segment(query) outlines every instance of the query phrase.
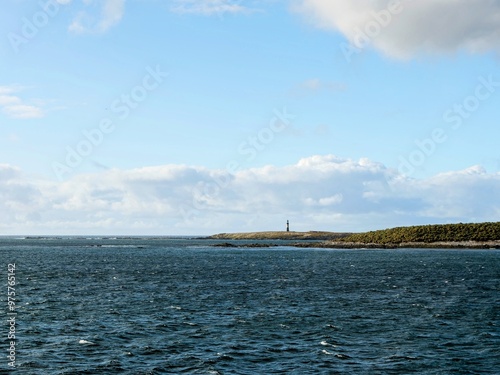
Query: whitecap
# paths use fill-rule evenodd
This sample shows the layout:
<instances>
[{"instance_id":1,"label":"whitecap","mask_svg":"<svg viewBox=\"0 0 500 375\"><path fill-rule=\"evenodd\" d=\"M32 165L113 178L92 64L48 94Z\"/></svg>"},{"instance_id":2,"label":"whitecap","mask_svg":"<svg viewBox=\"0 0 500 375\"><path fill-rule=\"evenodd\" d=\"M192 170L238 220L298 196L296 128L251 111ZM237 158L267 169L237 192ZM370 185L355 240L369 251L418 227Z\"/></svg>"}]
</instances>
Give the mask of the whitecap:
<instances>
[{"instance_id":1,"label":"whitecap","mask_svg":"<svg viewBox=\"0 0 500 375\"><path fill-rule=\"evenodd\" d=\"M333 348L338 348L338 346L333 344L331 344L328 342L324 340L320 342L321 345L326 346L331 346Z\"/></svg>"},{"instance_id":2,"label":"whitecap","mask_svg":"<svg viewBox=\"0 0 500 375\"><path fill-rule=\"evenodd\" d=\"M91 345L95 345L95 343L93 343L93 342L82 339L80 341L79 339L79 344Z\"/></svg>"},{"instance_id":3,"label":"whitecap","mask_svg":"<svg viewBox=\"0 0 500 375\"><path fill-rule=\"evenodd\" d=\"M347 355L338 353L334 355L336 356L335 357L343 360L348 359L352 358L351 357Z\"/></svg>"}]
</instances>

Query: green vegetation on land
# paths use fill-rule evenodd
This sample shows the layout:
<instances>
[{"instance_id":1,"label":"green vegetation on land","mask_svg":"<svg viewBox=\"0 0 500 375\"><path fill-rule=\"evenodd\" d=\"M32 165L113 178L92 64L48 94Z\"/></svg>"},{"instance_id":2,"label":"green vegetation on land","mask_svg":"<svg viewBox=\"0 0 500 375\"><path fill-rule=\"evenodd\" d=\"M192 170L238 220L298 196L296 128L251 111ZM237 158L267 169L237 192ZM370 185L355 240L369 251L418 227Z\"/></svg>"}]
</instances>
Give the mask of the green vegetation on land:
<instances>
[{"instance_id":1,"label":"green vegetation on land","mask_svg":"<svg viewBox=\"0 0 500 375\"><path fill-rule=\"evenodd\" d=\"M336 240L350 234L348 233L339 233L319 231L299 232L292 231L288 232L284 231L269 231L267 232L258 232L236 233L223 233L214 235L209 237L211 239L238 240Z\"/></svg>"},{"instance_id":2,"label":"green vegetation on land","mask_svg":"<svg viewBox=\"0 0 500 375\"><path fill-rule=\"evenodd\" d=\"M493 241L500 241L500 222L486 222L488 223L454 224L432 225L403 227L352 234L338 240L343 242L362 243L390 244L411 243L461 242L470 241L480 242Z\"/></svg>"},{"instance_id":3,"label":"green vegetation on land","mask_svg":"<svg viewBox=\"0 0 500 375\"><path fill-rule=\"evenodd\" d=\"M208 237L209 239L230 240L291 240L290 245L298 247L351 248L476 248L500 248L500 222L485 223L428 225L419 226L399 227L362 233L344 233L311 231L307 232L288 232L284 231L241 233L224 233ZM225 243L216 246L236 246L257 247L262 246L263 242L252 244ZM276 246L275 243L268 246Z\"/></svg>"}]
</instances>

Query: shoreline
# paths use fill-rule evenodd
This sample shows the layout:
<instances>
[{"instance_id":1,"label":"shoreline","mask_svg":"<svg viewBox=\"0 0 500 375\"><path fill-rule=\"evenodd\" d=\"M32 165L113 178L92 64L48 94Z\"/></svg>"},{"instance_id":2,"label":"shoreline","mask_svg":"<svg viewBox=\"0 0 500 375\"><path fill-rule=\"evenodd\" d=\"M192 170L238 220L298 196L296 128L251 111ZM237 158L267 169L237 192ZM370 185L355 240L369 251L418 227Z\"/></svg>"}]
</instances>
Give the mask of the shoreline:
<instances>
[{"instance_id":1,"label":"shoreline","mask_svg":"<svg viewBox=\"0 0 500 375\"><path fill-rule=\"evenodd\" d=\"M233 242L223 242L210 245L213 247L238 248L268 248L286 246L300 248L310 248L341 249L399 249L487 249L496 250L500 249L500 241L470 241L448 242L433 242L431 243L417 242L394 244L365 243L355 242L340 242L332 241L310 242L294 242L283 244L279 244L266 242L236 243L234 241L245 241L240 239L236 240L232 239Z\"/></svg>"},{"instance_id":2,"label":"shoreline","mask_svg":"<svg viewBox=\"0 0 500 375\"><path fill-rule=\"evenodd\" d=\"M235 233L231 234L224 233L207 237L211 239L232 240L288 240L287 246L343 249L389 249L412 248L445 249L500 249L500 222L486 222L480 223L435 224L391 228L366 232L354 233L322 232L315 231L303 232L290 232L286 231L276 232Z\"/></svg>"},{"instance_id":3,"label":"shoreline","mask_svg":"<svg viewBox=\"0 0 500 375\"><path fill-rule=\"evenodd\" d=\"M305 248L313 247L337 249L419 249L500 249L500 241L467 241L445 242L405 242L396 244L392 243L383 244L377 243L347 242L335 242L308 243L301 244L299 243L293 244L294 247Z\"/></svg>"},{"instance_id":4,"label":"shoreline","mask_svg":"<svg viewBox=\"0 0 500 375\"><path fill-rule=\"evenodd\" d=\"M481 241L471 240L449 241L405 241L399 242L349 241L348 237L353 233L347 233L316 231L300 232L268 231L266 232L230 233L222 233L206 237L204 239L217 240L222 240L223 242L211 245L217 247L245 247L249 248L264 247L275 247L283 245L300 248L320 248L343 249L401 249L405 248L426 249L500 249L500 240L491 240ZM241 241L260 241L258 242L244 242L238 243ZM276 243L275 241L283 241L286 243ZM227 241L238 241L236 243Z\"/></svg>"},{"instance_id":5,"label":"shoreline","mask_svg":"<svg viewBox=\"0 0 500 375\"><path fill-rule=\"evenodd\" d=\"M225 240L302 240L327 241L336 240L351 235L352 233L318 231L298 232L292 231L288 232L284 231L265 231L263 232L221 233L206 237L206 239Z\"/></svg>"}]
</instances>

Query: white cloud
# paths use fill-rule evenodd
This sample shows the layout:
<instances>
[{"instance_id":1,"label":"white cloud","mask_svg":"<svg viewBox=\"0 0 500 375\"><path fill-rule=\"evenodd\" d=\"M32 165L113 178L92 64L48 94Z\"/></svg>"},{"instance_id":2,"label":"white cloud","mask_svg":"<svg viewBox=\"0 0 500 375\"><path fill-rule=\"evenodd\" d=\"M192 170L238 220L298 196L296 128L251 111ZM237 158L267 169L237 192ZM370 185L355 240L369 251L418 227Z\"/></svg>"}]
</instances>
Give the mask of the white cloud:
<instances>
[{"instance_id":1,"label":"white cloud","mask_svg":"<svg viewBox=\"0 0 500 375\"><path fill-rule=\"evenodd\" d=\"M255 10L246 6L241 5L241 1L237 0L174 0L171 8L173 12L184 14L200 14L209 16L214 14L218 15L226 13L247 13L252 12Z\"/></svg>"},{"instance_id":2,"label":"white cloud","mask_svg":"<svg viewBox=\"0 0 500 375\"><path fill-rule=\"evenodd\" d=\"M78 34L87 33L103 33L107 31L112 27L118 24L124 16L125 8L125 0L105 0L99 2L100 8L97 16L95 11L90 11L87 9L79 12L69 27L70 31ZM93 4L93 0L87 0L83 3L88 7ZM68 3L72 0L63 0L63 5Z\"/></svg>"},{"instance_id":3,"label":"white cloud","mask_svg":"<svg viewBox=\"0 0 500 375\"><path fill-rule=\"evenodd\" d=\"M22 119L42 118L44 115L43 111L38 107L30 105L18 104L16 105L8 105L3 108L4 112L9 116L13 118Z\"/></svg>"},{"instance_id":4,"label":"white cloud","mask_svg":"<svg viewBox=\"0 0 500 375\"><path fill-rule=\"evenodd\" d=\"M341 194L337 194L332 196L316 199L311 198L307 198L303 201L308 205L315 206L330 206L335 205L343 201L343 195Z\"/></svg>"},{"instance_id":5,"label":"white cloud","mask_svg":"<svg viewBox=\"0 0 500 375\"><path fill-rule=\"evenodd\" d=\"M0 107L1 111L9 117L17 119L28 119L39 118L44 117L44 111L40 107L36 105L26 104L17 94L25 89L19 86L0 86Z\"/></svg>"},{"instance_id":6,"label":"white cloud","mask_svg":"<svg viewBox=\"0 0 500 375\"><path fill-rule=\"evenodd\" d=\"M390 56L397 58L410 58L419 54L449 53L464 50L471 52L500 51L500 2L488 0L429 0L423 1L405 0L395 1L400 7L390 8L389 4L394 4L394 0L297 0L293 9L303 14L318 27L336 30L343 34L354 45L359 45L361 32L367 34L371 46ZM389 17L377 16L388 9L393 9Z\"/></svg>"},{"instance_id":7,"label":"white cloud","mask_svg":"<svg viewBox=\"0 0 500 375\"><path fill-rule=\"evenodd\" d=\"M491 174L478 167L456 172L451 172L420 180L409 179L379 163L364 159L357 161L327 155L306 158L293 165L281 167L271 166L242 170L233 175L226 171L179 165L170 165L129 170L107 170L97 174L80 175L64 182L53 182L28 179L19 169L6 165L0 165L0 232L16 234L28 233L49 234L207 234L217 232L283 229L283 223L290 218L293 230L321 230L354 231L413 224L468 221L496 221L500 212L500 174Z\"/></svg>"},{"instance_id":8,"label":"white cloud","mask_svg":"<svg viewBox=\"0 0 500 375\"><path fill-rule=\"evenodd\" d=\"M99 1L91 0L83 0L83 9L76 14L69 27L69 31L77 34L98 33L104 33L121 21L125 12L125 0L103 0ZM241 0L170 0L171 4L171 11L182 14L199 14L207 16L228 14L247 13L253 13L260 10L247 4L243 5ZM66 5L72 3L72 0L57 0L58 3Z\"/></svg>"},{"instance_id":9,"label":"white cloud","mask_svg":"<svg viewBox=\"0 0 500 375\"><path fill-rule=\"evenodd\" d=\"M321 91L334 93L338 92L342 92L347 90L347 85L343 83L339 82L324 81L318 78L311 78L300 83L297 87L293 89L292 93L296 95L323 92Z\"/></svg>"}]
</instances>

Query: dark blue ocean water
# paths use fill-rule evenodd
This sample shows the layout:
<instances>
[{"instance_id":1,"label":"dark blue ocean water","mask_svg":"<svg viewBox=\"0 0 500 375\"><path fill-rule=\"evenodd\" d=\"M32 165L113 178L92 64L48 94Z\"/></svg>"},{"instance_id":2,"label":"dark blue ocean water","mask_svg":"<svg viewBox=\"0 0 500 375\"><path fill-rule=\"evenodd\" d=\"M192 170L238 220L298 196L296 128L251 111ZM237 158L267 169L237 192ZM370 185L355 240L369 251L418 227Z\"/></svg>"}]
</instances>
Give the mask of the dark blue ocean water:
<instances>
[{"instance_id":1,"label":"dark blue ocean water","mask_svg":"<svg viewBox=\"0 0 500 375\"><path fill-rule=\"evenodd\" d=\"M278 248L213 248L203 240L138 238L120 239L14 239L2 238L0 242L0 263L3 268L1 301L4 314L0 373L29 374L371 374L500 374L500 252L495 250L341 250ZM8 367L9 333L7 295L8 263L16 264L16 369Z\"/></svg>"}]
</instances>

